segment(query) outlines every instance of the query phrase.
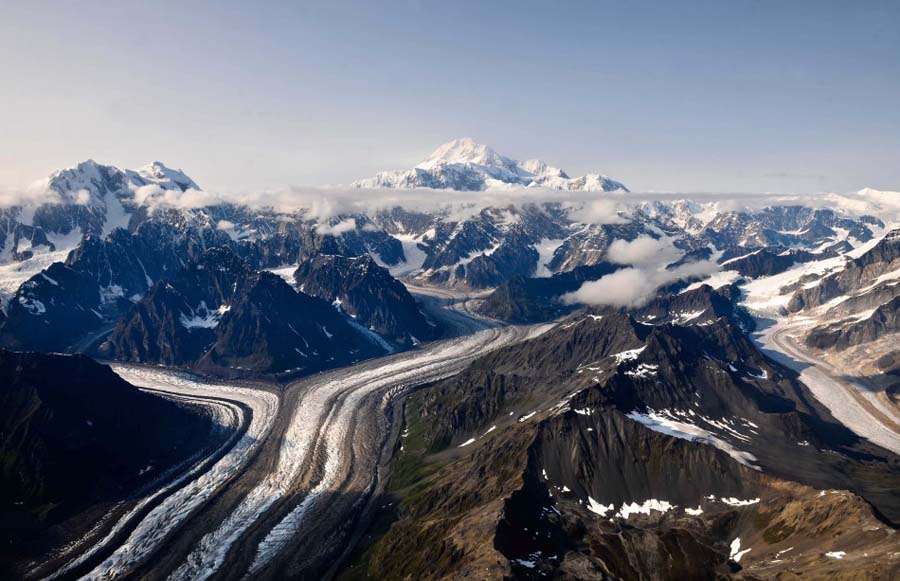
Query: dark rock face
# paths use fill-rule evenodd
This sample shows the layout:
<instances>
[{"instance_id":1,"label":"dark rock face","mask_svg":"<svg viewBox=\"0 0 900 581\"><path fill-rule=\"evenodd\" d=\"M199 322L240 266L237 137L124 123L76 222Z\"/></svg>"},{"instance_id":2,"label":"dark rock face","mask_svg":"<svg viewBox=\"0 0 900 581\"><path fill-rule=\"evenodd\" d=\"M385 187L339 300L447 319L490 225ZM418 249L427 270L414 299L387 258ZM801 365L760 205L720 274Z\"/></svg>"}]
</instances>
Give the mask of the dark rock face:
<instances>
[{"instance_id":1,"label":"dark rock face","mask_svg":"<svg viewBox=\"0 0 900 581\"><path fill-rule=\"evenodd\" d=\"M246 240L240 241L235 250L251 264L260 269L281 267L285 264L295 264L303 252L304 241L298 233L291 231L277 233L267 237L250 241Z\"/></svg>"},{"instance_id":2,"label":"dark rock face","mask_svg":"<svg viewBox=\"0 0 900 581\"><path fill-rule=\"evenodd\" d=\"M776 206L755 213L737 212L721 214L706 226L702 235L721 248L733 246L755 247L792 246L811 245L836 235L835 228L849 230L849 235L863 242L871 240L873 234L871 226L883 227L883 223L875 217L865 216L858 220L845 218L828 209L815 209L798 206Z\"/></svg>"},{"instance_id":3,"label":"dark rock face","mask_svg":"<svg viewBox=\"0 0 900 581\"><path fill-rule=\"evenodd\" d=\"M46 541L49 527L97 503L123 499L142 485L158 477L170 467L186 460L198 450L219 440L213 433L209 419L171 401L141 391L122 380L108 368L82 355L69 356L29 353L14 353L0 350L0 459L0 527L3 537L4 553L9 550L21 557L32 543Z\"/></svg>"},{"instance_id":4,"label":"dark rock face","mask_svg":"<svg viewBox=\"0 0 900 581\"><path fill-rule=\"evenodd\" d=\"M379 210L374 217L374 221L387 232L393 235L411 233L419 233L427 231L435 222L435 217L426 213L409 210L398 206L392 208Z\"/></svg>"},{"instance_id":5,"label":"dark rock face","mask_svg":"<svg viewBox=\"0 0 900 581\"><path fill-rule=\"evenodd\" d=\"M198 370L223 374L228 367L271 373L287 371L310 371L344 364L385 352L376 342L362 334L326 302L295 291L281 278L271 273L254 271L246 262L228 248L217 248L209 251L168 280L157 282L117 325L109 338L99 349L104 356L122 360L196 366Z\"/></svg>"},{"instance_id":6,"label":"dark rock face","mask_svg":"<svg viewBox=\"0 0 900 581\"><path fill-rule=\"evenodd\" d=\"M775 275L784 272L796 264L826 259L839 255L835 252L826 250L820 253L814 253L802 250L774 248L764 248L749 252L745 255L725 261L722 266L728 270L734 270L745 276L753 278Z\"/></svg>"},{"instance_id":7,"label":"dark rock face","mask_svg":"<svg viewBox=\"0 0 900 581\"><path fill-rule=\"evenodd\" d=\"M269 372L307 372L350 364L365 358L386 353L380 343L356 329L326 302L295 291L279 277L265 271L224 317L216 330L217 341L197 365L200 369L223 372L228 368L246 369Z\"/></svg>"},{"instance_id":8,"label":"dark rock face","mask_svg":"<svg viewBox=\"0 0 900 581\"><path fill-rule=\"evenodd\" d=\"M0 253L6 252L13 261L20 261L30 259L36 250L40 249L50 251L56 250L55 245L49 241L45 232L41 229L33 226L19 223L18 218L21 208L14 207L0 209Z\"/></svg>"},{"instance_id":9,"label":"dark rock face","mask_svg":"<svg viewBox=\"0 0 900 581\"><path fill-rule=\"evenodd\" d=\"M401 243L376 225L367 217L362 215L334 217L328 225L311 227L310 238L306 238L300 260L321 253L348 256L359 256L369 253L377 254L383 263L394 266L405 259ZM343 231L339 226L353 223L353 228Z\"/></svg>"},{"instance_id":10,"label":"dark rock face","mask_svg":"<svg viewBox=\"0 0 900 581\"><path fill-rule=\"evenodd\" d=\"M805 341L808 346L820 349L831 349L842 350L873 341L885 335L900 332L900 297L896 297L875 309L870 316L859 320L843 322L815 329L808 334Z\"/></svg>"},{"instance_id":11,"label":"dark rock face","mask_svg":"<svg viewBox=\"0 0 900 581\"><path fill-rule=\"evenodd\" d=\"M116 326L112 334L100 348L100 353L105 356L126 361L156 363L175 366L187 365L197 360L216 339L213 329L202 327L186 327L181 319L195 312L184 295L166 281L154 285L149 291ZM213 321L220 314L214 309L210 311L205 306L196 316Z\"/></svg>"},{"instance_id":12,"label":"dark rock face","mask_svg":"<svg viewBox=\"0 0 900 581\"><path fill-rule=\"evenodd\" d=\"M99 311L101 300L99 287L90 277L61 263L55 263L47 269L23 283L9 304L6 321L0 327L0 346L18 350L49 351L67 351L82 335L99 327L104 319Z\"/></svg>"},{"instance_id":13,"label":"dark rock face","mask_svg":"<svg viewBox=\"0 0 900 581\"><path fill-rule=\"evenodd\" d=\"M371 253L377 256L384 264L395 265L405 260L402 243L363 215L340 216L320 225L312 222L280 223L277 231L249 240L240 240L236 251L257 268L271 268L299 262L321 254L332 254L350 257L360 256Z\"/></svg>"},{"instance_id":14,"label":"dark rock face","mask_svg":"<svg viewBox=\"0 0 900 581\"><path fill-rule=\"evenodd\" d=\"M434 270L453 266L473 254L490 249L500 236L500 230L488 217L483 215L476 219L471 219L460 223L448 222L442 222L436 226L434 240L431 245L430 252L423 265L423 270Z\"/></svg>"},{"instance_id":15,"label":"dark rock face","mask_svg":"<svg viewBox=\"0 0 900 581\"><path fill-rule=\"evenodd\" d=\"M489 255L481 255L462 267L464 271L456 276L465 277L469 285L475 288L487 288L495 286L511 276L521 276L533 273L539 256L532 246L514 237L507 237L497 250Z\"/></svg>"},{"instance_id":16,"label":"dark rock face","mask_svg":"<svg viewBox=\"0 0 900 581\"><path fill-rule=\"evenodd\" d=\"M658 234L647 228L644 224L637 222L622 224L589 225L568 237L554 253L548 266L552 272L559 272L571 270L578 266L597 264L607 259L606 254L609 247L615 240L633 241L641 236L648 236L652 238L659 238Z\"/></svg>"},{"instance_id":17,"label":"dark rock face","mask_svg":"<svg viewBox=\"0 0 900 581\"><path fill-rule=\"evenodd\" d=\"M843 268L825 277L815 286L797 290L787 308L793 312L821 305L839 296L850 294L868 285L879 276L900 267L900 229L890 232L870 250L858 258L848 261Z\"/></svg>"},{"instance_id":18,"label":"dark rock face","mask_svg":"<svg viewBox=\"0 0 900 581\"><path fill-rule=\"evenodd\" d=\"M434 284L451 283L455 285L476 288L487 288L498 285L510 277L519 275L528 276L535 272L539 256L533 246L543 239L559 239L565 237L567 231L561 216L552 208L540 208L530 205L523 207L487 208L471 218L461 221L430 223L431 233L425 246L426 256L423 266L425 280ZM397 215L392 220L401 219Z\"/></svg>"},{"instance_id":19,"label":"dark rock face","mask_svg":"<svg viewBox=\"0 0 900 581\"><path fill-rule=\"evenodd\" d=\"M117 228L105 239L88 236L69 256L66 262L73 268L90 276L101 288L116 289L116 293L128 297L145 293L155 281L169 276L189 263L198 259L203 252L210 248L232 245L230 238L221 231L184 225L180 227L170 222L150 220L141 223L133 233Z\"/></svg>"},{"instance_id":20,"label":"dark rock face","mask_svg":"<svg viewBox=\"0 0 900 581\"><path fill-rule=\"evenodd\" d=\"M189 227L180 228L168 222L144 221L133 234L118 228L105 238L89 235L69 255L65 264L55 263L22 285L9 307L9 319L0 329L0 344L10 348L49 351L69 351L83 338L104 324L111 324L149 289L155 280L170 276L201 255L207 248L230 243L228 236L215 230Z\"/></svg>"},{"instance_id":21,"label":"dark rock face","mask_svg":"<svg viewBox=\"0 0 900 581\"><path fill-rule=\"evenodd\" d=\"M371 256L367 255L351 258L333 255L319 255L302 262L293 275L298 286L302 292L335 304L362 325L403 347L409 347L416 341L436 338L439 332L436 326L425 318L415 300L403 284L393 278L387 270L377 265Z\"/></svg>"},{"instance_id":22,"label":"dark rock face","mask_svg":"<svg viewBox=\"0 0 900 581\"><path fill-rule=\"evenodd\" d=\"M725 317L740 329L749 330L755 325L749 314L736 306L739 289L732 284L715 290L708 285L703 285L695 289L680 292L660 294L643 307L633 310L632 313L635 318L647 324L657 325L669 323L679 325L697 325L710 324L721 317Z\"/></svg>"}]
</instances>

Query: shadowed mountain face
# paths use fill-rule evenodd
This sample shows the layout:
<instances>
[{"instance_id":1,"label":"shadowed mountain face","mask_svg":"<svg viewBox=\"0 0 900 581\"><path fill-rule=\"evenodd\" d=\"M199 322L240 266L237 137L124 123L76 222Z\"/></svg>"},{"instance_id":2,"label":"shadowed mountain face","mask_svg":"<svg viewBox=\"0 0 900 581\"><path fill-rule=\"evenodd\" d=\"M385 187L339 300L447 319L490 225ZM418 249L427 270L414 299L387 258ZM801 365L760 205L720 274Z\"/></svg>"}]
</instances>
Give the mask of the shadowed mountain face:
<instances>
[{"instance_id":1,"label":"shadowed mountain face","mask_svg":"<svg viewBox=\"0 0 900 581\"><path fill-rule=\"evenodd\" d=\"M220 438L214 431L210 419L171 401L139 390L121 379L108 368L82 355L67 356L31 353L16 353L0 350L0 467L0 518L3 540L0 556L20 558L32 548L50 545L65 529L65 521L81 512L122 499L205 447L215 445Z\"/></svg>"},{"instance_id":2,"label":"shadowed mountain face","mask_svg":"<svg viewBox=\"0 0 900 581\"><path fill-rule=\"evenodd\" d=\"M0 328L0 345L7 348L49 351L63 351L85 334L97 328L102 324L101 297L98 286L90 277L62 263L54 263L46 271L34 276L19 288L9 305L6 321Z\"/></svg>"},{"instance_id":3,"label":"shadowed mountain face","mask_svg":"<svg viewBox=\"0 0 900 581\"><path fill-rule=\"evenodd\" d=\"M868 574L885 574L891 566L887 555L898 548L891 528L878 520L900 521L900 504L892 489L900 474L900 458L863 440L839 424L796 379L796 374L767 360L737 326L742 321L725 296L703 287L689 293L661 299L636 315L644 320L653 312L660 324L641 323L630 315L611 311L573 316L540 337L486 355L457 376L416 393L407 403L403 436L390 491L403 500L385 532L359 557L368 575L397 574L433 578L473 576L532 578L712 578L737 572L776 574L800 563L809 574L825 574L837 565L823 553L862 544L871 552ZM796 547L791 565L779 565L775 554ZM861 525L869 531L864 543L855 539ZM687 307L702 314L683 317Z\"/></svg>"},{"instance_id":4,"label":"shadowed mountain face","mask_svg":"<svg viewBox=\"0 0 900 581\"><path fill-rule=\"evenodd\" d=\"M171 279L156 283L120 322L99 350L104 356L123 360L193 367L212 373L226 373L229 368L266 372L305 371L333 367L385 352L376 340L354 327L325 301L295 291L280 277L271 273L255 271L228 248L212 249Z\"/></svg>"},{"instance_id":5,"label":"shadowed mountain face","mask_svg":"<svg viewBox=\"0 0 900 581\"><path fill-rule=\"evenodd\" d=\"M433 339L438 336L438 328L425 317L414 299L403 284L392 277L386 269L378 266L372 257L367 254L359 257L348 257L333 255L319 255L302 262L293 275L297 286L302 292L330 302L352 317L355 321L401 346L408 347L420 341Z\"/></svg>"}]
</instances>

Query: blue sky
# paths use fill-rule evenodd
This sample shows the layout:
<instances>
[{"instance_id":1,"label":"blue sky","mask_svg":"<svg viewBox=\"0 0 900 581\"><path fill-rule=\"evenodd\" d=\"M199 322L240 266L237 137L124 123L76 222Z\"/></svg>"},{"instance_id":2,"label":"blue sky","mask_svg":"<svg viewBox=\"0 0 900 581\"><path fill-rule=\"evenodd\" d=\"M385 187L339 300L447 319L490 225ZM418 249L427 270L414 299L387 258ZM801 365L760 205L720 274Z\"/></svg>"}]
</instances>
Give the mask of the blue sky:
<instances>
[{"instance_id":1,"label":"blue sky","mask_svg":"<svg viewBox=\"0 0 900 581\"><path fill-rule=\"evenodd\" d=\"M264 2L0 2L0 184L19 185L86 158L131 168L156 159L184 169L207 189L237 191L298 185L347 183L381 169L408 168L445 140L468 135L516 158L539 157L574 174L600 170L638 190L713 191L849 191L867 186L900 190L900 2L764 1L642 2Z\"/></svg>"}]
</instances>

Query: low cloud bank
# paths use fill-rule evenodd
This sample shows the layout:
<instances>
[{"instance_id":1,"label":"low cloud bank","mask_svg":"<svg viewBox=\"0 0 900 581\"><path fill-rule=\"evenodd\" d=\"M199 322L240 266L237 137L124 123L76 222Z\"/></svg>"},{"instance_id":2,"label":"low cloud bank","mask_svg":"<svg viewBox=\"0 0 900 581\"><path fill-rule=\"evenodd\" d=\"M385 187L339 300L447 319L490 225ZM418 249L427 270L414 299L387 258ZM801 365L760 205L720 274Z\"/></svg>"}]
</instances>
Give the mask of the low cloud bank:
<instances>
[{"instance_id":1,"label":"low cloud bank","mask_svg":"<svg viewBox=\"0 0 900 581\"><path fill-rule=\"evenodd\" d=\"M567 211L572 220L594 224L619 224L628 222L638 204L687 200L693 211L719 212L761 209L768 206L788 205L827 208L854 214L871 213L887 221L900 221L900 193L866 189L850 193L781 194L773 193L705 193L573 192L542 188L514 187L467 192L427 189L365 189L346 186L328 187L292 187L276 190L249 192L211 192L197 189L181 190L163 190L154 184L134 189L134 198L137 203L156 208L196 209L227 203L283 214L302 214L310 218L322 220L354 214L369 214L399 206L411 211L439 212L453 219L465 219L489 207L520 207L547 203L558 204ZM66 201L48 186L48 178L23 189L0 188L0 207L39 205L43 203L87 203L88 197L69 193Z\"/></svg>"},{"instance_id":2,"label":"low cloud bank","mask_svg":"<svg viewBox=\"0 0 900 581\"><path fill-rule=\"evenodd\" d=\"M356 213L369 214L399 206L410 211L441 212L454 219L465 219L489 207L519 207L549 203L558 204L565 209L572 220L594 224L620 224L629 222L637 204L685 200L694 205L719 212L760 210L772 206L797 205L815 208L828 208L852 214L873 214L886 221L900 221L900 192L886 192L867 189L846 194L828 193L809 194L669 193L570 192L540 188L516 188L469 192L450 191L421 188L409 190L344 188L339 187L295 187L282 190L244 194L221 194L217 200L285 213L302 212L312 218L325 219Z\"/></svg>"}]
</instances>

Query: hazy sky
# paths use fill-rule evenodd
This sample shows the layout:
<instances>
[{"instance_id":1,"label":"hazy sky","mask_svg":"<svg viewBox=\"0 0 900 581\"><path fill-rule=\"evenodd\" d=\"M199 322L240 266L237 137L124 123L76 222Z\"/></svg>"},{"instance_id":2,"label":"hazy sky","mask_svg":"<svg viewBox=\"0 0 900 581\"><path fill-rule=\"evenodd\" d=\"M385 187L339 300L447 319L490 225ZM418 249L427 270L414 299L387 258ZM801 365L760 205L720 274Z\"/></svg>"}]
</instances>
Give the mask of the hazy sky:
<instances>
[{"instance_id":1,"label":"hazy sky","mask_svg":"<svg viewBox=\"0 0 900 581\"><path fill-rule=\"evenodd\" d=\"M637 190L720 191L849 191L866 186L900 190L900 2L888 1L524 2L245 2L53 2L0 0L0 184L19 185L86 158L130 168L156 159L183 169L206 189L236 191L297 185L347 183L381 169L409 168L438 145L454 137L471 136L514 158L539 157L574 174L600 170Z\"/></svg>"}]
</instances>

